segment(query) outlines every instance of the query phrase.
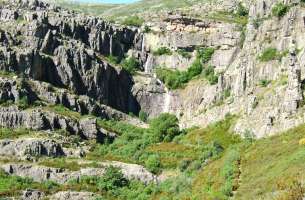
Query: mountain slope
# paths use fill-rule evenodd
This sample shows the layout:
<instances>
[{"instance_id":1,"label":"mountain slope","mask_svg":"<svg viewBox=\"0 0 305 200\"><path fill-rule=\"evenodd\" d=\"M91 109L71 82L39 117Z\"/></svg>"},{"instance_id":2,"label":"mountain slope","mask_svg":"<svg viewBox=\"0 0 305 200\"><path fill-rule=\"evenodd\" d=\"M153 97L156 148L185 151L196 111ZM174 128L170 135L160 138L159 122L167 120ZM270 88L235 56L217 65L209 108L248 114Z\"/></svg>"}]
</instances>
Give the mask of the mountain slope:
<instances>
[{"instance_id":1,"label":"mountain slope","mask_svg":"<svg viewBox=\"0 0 305 200\"><path fill-rule=\"evenodd\" d=\"M200 1L200 6L194 1L141 1L119 15L127 15L128 26L113 24L104 19L73 11L35 0L2 0L0 6L0 198L43 199L161 199L261 199L302 200L304 196L304 117L304 37L303 33L305 11L303 2L289 1L282 3L278 1ZM160 13L158 6L144 12L137 10L141 4L147 6L163 4ZM128 12L137 12L138 17L129 17ZM105 10L116 15L116 8ZM165 8L174 9L170 13Z\"/></svg>"}]
</instances>

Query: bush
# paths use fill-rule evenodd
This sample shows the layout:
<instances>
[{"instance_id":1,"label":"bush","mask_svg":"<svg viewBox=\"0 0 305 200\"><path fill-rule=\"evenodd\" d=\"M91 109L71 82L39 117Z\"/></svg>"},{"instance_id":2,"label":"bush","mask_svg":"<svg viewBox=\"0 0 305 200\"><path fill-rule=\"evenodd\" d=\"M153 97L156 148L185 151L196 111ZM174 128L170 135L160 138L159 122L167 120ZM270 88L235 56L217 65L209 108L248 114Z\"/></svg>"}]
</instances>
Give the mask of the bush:
<instances>
[{"instance_id":1,"label":"bush","mask_svg":"<svg viewBox=\"0 0 305 200\"><path fill-rule=\"evenodd\" d=\"M289 10L289 6L282 3L278 3L274 5L272 9L272 12L273 16L276 16L280 18L284 16Z\"/></svg>"},{"instance_id":2,"label":"bush","mask_svg":"<svg viewBox=\"0 0 305 200\"><path fill-rule=\"evenodd\" d=\"M192 79L197 76L201 74L203 70L203 64L207 63L211 58L214 52L214 48L200 48L198 49L197 50L197 55L196 59L188 69L187 71L183 71L181 72L177 70L173 70L162 68L157 68L156 73L157 76L168 88L173 89L181 88L182 87ZM207 70L213 70L211 71L207 71L207 76L205 76L208 80L210 84L214 84L218 82L218 77L214 72L214 68L209 68L208 66Z\"/></svg>"},{"instance_id":3,"label":"bush","mask_svg":"<svg viewBox=\"0 0 305 200\"><path fill-rule=\"evenodd\" d=\"M213 49L215 48L198 48L197 51L197 59L199 59L202 63L206 63L211 60L211 59L213 55L215 50Z\"/></svg>"},{"instance_id":4,"label":"bush","mask_svg":"<svg viewBox=\"0 0 305 200\"><path fill-rule=\"evenodd\" d=\"M107 167L103 176L98 180L97 185L101 191L102 190L109 191L114 190L119 188L124 187L128 185L128 181L124 176L120 169L116 167L110 166L108 167Z\"/></svg>"},{"instance_id":5,"label":"bush","mask_svg":"<svg viewBox=\"0 0 305 200\"><path fill-rule=\"evenodd\" d=\"M262 87L267 87L271 82L271 81L266 79L262 79L261 81L260 79L259 85Z\"/></svg>"},{"instance_id":6,"label":"bush","mask_svg":"<svg viewBox=\"0 0 305 200\"><path fill-rule=\"evenodd\" d=\"M273 60L275 60L279 58L279 54L277 50L278 49L272 48L268 48L264 50L259 58L259 60L263 62L267 62Z\"/></svg>"},{"instance_id":7,"label":"bush","mask_svg":"<svg viewBox=\"0 0 305 200\"><path fill-rule=\"evenodd\" d=\"M150 127L153 133L154 139L159 142L164 141L172 141L172 139L176 136L180 134L180 128L179 130L178 120L176 116L168 113L163 113L158 117L153 119L150 124Z\"/></svg>"},{"instance_id":8,"label":"bush","mask_svg":"<svg viewBox=\"0 0 305 200\"><path fill-rule=\"evenodd\" d=\"M128 26L133 26L138 27L142 26L142 25L144 22L145 21L141 18L137 16L130 16L128 17L124 20L122 24Z\"/></svg>"},{"instance_id":9,"label":"bush","mask_svg":"<svg viewBox=\"0 0 305 200\"><path fill-rule=\"evenodd\" d=\"M210 66L206 67L203 71L203 75L208 81L211 85L216 85L214 84L218 83L218 75L215 74L214 68L213 66Z\"/></svg>"},{"instance_id":10,"label":"bush","mask_svg":"<svg viewBox=\"0 0 305 200\"><path fill-rule=\"evenodd\" d=\"M188 52L184 49L178 49L177 52L179 54L183 57L186 58L191 58L191 56L189 52Z\"/></svg>"},{"instance_id":11,"label":"bush","mask_svg":"<svg viewBox=\"0 0 305 200\"><path fill-rule=\"evenodd\" d=\"M146 33L150 33L151 32L151 28L149 26L145 26L143 32Z\"/></svg>"},{"instance_id":12,"label":"bush","mask_svg":"<svg viewBox=\"0 0 305 200\"><path fill-rule=\"evenodd\" d=\"M109 63L114 64L119 64L120 60L119 58L111 54L112 55L107 56L107 58L106 58Z\"/></svg>"},{"instance_id":13,"label":"bush","mask_svg":"<svg viewBox=\"0 0 305 200\"><path fill-rule=\"evenodd\" d=\"M17 103L19 108L22 109L26 109L30 107L30 104L27 96L24 96L20 98Z\"/></svg>"},{"instance_id":14,"label":"bush","mask_svg":"<svg viewBox=\"0 0 305 200\"><path fill-rule=\"evenodd\" d=\"M159 156L155 155L150 155L146 161L145 160L145 165L148 170L153 173L156 174L160 173L161 169L161 164Z\"/></svg>"},{"instance_id":15,"label":"bush","mask_svg":"<svg viewBox=\"0 0 305 200\"><path fill-rule=\"evenodd\" d=\"M248 11L246 7L243 6L241 2L239 2L236 13L238 16L245 16L243 17L248 16L249 11Z\"/></svg>"},{"instance_id":16,"label":"bush","mask_svg":"<svg viewBox=\"0 0 305 200\"><path fill-rule=\"evenodd\" d=\"M147 122L148 118L148 114L144 111L141 110L139 113L139 119L144 122Z\"/></svg>"},{"instance_id":17,"label":"bush","mask_svg":"<svg viewBox=\"0 0 305 200\"><path fill-rule=\"evenodd\" d=\"M153 52L153 55L157 56L166 55L172 55L172 51L168 48L166 47L161 47L159 48Z\"/></svg>"},{"instance_id":18,"label":"bush","mask_svg":"<svg viewBox=\"0 0 305 200\"><path fill-rule=\"evenodd\" d=\"M136 58L132 57L131 58L125 59L122 63L122 67L131 74L135 74L136 71L140 69L140 64Z\"/></svg>"}]
</instances>

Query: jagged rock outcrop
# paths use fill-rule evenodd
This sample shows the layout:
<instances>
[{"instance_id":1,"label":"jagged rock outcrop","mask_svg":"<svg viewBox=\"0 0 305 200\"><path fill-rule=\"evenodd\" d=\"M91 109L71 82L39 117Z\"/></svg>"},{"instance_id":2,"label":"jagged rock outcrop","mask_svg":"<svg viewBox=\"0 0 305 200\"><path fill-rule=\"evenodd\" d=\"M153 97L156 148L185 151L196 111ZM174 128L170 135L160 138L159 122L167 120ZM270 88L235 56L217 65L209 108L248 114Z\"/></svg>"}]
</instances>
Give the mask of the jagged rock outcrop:
<instances>
[{"instance_id":1,"label":"jagged rock outcrop","mask_svg":"<svg viewBox=\"0 0 305 200\"><path fill-rule=\"evenodd\" d=\"M63 192L59 192L51 196L52 199L57 200L91 200L96 199L96 195L94 193L86 192L82 192L66 191L61 191Z\"/></svg>"},{"instance_id":2,"label":"jagged rock outcrop","mask_svg":"<svg viewBox=\"0 0 305 200\"><path fill-rule=\"evenodd\" d=\"M118 162L106 162L104 163L99 163L104 167L100 168L83 168L78 171L69 171L65 169L52 168L48 167L30 164L4 164L0 165L0 168L4 170L6 173L23 177L31 177L34 181L41 182L50 180L62 184L66 183L71 180L78 180L84 176L89 176L93 177L98 176L103 176L104 170L105 172L105 167L110 166L114 166L120 168L125 177L129 179L136 179L142 181L143 183L158 182L162 180L148 171L143 167L139 165L133 164L129 164Z\"/></svg>"},{"instance_id":3,"label":"jagged rock outcrop","mask_svg":"<svg viewBox=\"0 0 305 200\"><path fill-rule=\"evenodd\" d=\"M96 120L91 120L86 118L78 120L67 117L62 116L46 110L41 109L19 110L15 105L10 107L4 107L0 108L0 126L10 128L25 128L33 130L58 130L60 129L66 131L72 135L77 135L85 139L95 139L99 141L103 140L107 133L102 133L97 125Z\"/></svg>"},{"instance_id":4,"label":"jagged rock outcrop","mask_svg":"<svg viewBox=\"0 0 305 200\"><path fill-rule=\"evenodd\" d=\"M54 157L63 156L64 152L62 148L58 143L53 140L47 139L25 138L27 139L9 140L0 140L0 156L11 157L28 157L26 156L33 157L46 156L50 157Z\"/></svg>"},{"instance_id":5,"label":"jagged rock outcrop","mask_svg":"<svg viewBox=\"0 0 305 200\"><path fill-rule=\"evenodd\" d=\"M5 4L1 9L1 13L7 13L7 10L13 10L18 14L21 25L15 18L4 16L0 18L4 22L3 26L10 25L11 29L1 33L3 46L0 51L1 62L0 69L12 71L18 74L22 74L36 80L48 82L56 86L61 87L69 88L79 95L86 95L98 102L112 107L125 112L139 112L139 106L131 93L131 89L133 82L129 74L125 70L116 69L101 59L102 55L106 56L111 54L120 58L133 46L138 31L120 27L116 27L98 18L83 16L70 11L53 9L47 4L40 2L27 5L22 1L15 1L16 5ZM29 15L33 17L24 17Z\"/></svg>"},{"instance_id":6,"label":"jagged rock outcrop","mask_svg":"<svg viewBox=\"0 0 305 200\"><path fill-rule=\"evenodd\" d=\"M33 190L29 189L24 191L23 192L23 193L21 197L21 200L41 200L45 198L45 194L42 192L38 190Z\"/></svg>"}]
</instances>

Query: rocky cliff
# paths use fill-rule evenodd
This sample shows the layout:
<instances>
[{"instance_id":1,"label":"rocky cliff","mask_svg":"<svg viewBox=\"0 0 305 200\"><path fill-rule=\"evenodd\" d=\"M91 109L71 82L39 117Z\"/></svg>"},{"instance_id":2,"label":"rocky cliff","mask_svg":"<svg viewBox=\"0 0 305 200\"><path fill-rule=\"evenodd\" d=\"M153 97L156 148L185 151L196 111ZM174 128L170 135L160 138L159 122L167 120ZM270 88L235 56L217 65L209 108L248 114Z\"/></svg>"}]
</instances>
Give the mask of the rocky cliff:
<instances>
[{"instance_id":1,"label":"rocky cliff","mask_svg":"<svg viewBox=\"0 0 305 200\"><path fill-rule=\"evenodd\" d=\"M61 8L55 5L36 0L2 0L0 4L0 169L0 177L30 177L34 187L38 182L44 184L37 190L27 190L23 187L17 188L22 199L93 199L99 194L116 195L113 188L100 191L95 188L108 169L119 168L122 173L121 182L138 181L128 186L137 192L137 187L147 187L141 192L153 195L159 192L147 188L156 186L169 177L178 175L173 170L188 168L197 172L215 159L231 145L239 144L238 136L262 138L297 126L305 123L304 106L305 56L304 29L305 9L303 1L293 0L282 1L272 0L251 1L221 0L193 3L196 5L171 11L165 10L155 13L143 12L136 14L146 22L140 27L124 26L108 22L100 18ZM163 113L171 113L178 117L180 128L206 127L215 122L226 119L214 132L207 128L211 133L225 132L225 142L214 140L204 146L197 141L196 132L191 136L181 131L174 141L159 141L151 136L153 130L149 129L145 119L139 120L139 114L152 119ZM131 71L123 64L131 60L136 67L136 71ZM232 162L239 166L243 164L239 156ZM161 166L172 171L162 173L157 169ZM165 130L175 134L178 125ZM240 181L241 172L238 168L238 185ZM234 119L231 127L226 127L230 122ZM238 133L231 137L230 132Z\"/></svg>"}]
</instances>

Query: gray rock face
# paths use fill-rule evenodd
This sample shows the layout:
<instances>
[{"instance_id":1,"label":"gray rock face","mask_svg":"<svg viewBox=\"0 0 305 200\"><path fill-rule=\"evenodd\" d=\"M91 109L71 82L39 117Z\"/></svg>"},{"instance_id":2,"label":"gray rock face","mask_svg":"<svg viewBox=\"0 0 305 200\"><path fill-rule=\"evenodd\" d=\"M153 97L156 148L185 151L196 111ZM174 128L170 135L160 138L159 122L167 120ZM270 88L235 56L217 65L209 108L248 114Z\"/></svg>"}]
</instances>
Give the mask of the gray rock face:
<instances>
[{"instance_id":1,"label":"gray rock face","mask_svg":"<svg viewBox=\"0 0 305 200\"><path fill-rule=\"evenodd\" d=\"M136 30L113 26L98 18L87 17L64 10L53 10L47 4L36 1L28 5L24 2L16 1L16 5L6 5L5 8L1 8L1 13L0 21L13 20L10 25L13 29L8 31L9 33L1 34L1 40L4 48L0 48L0 57L2 58L0 64L0 70L9 70L19 74L23 74L36 80L47 82L59 87L69 88L79 95L85 95L102 104L104 104L125 112L137 112L140 108L131 93L131 89L133 82L129 74L123 70L116 69L107 63L101 60L101 56L106 56L111 54L120 58L134 45L137 32ZM16 13L22 16L27 16L22 26L18 26L18 23L12 13ZM12 10L19 6L23 9Z\"/></svg>"},{"instance_id":2,"label":"gray rock face","mask_svg":"<svg viewBox=\"0 0 305 200\"><path fill-rule=\"evenodd\" d=\"M63 150L60 145L53 140L45 139L26 138L28 139L8 140L0 140L0 156L13 157L11 156L22 157L28 156L33 157L45 156L52 157L63 156L64 154Z\"/></svg>"},{"instance_id":3,"label":"gray rock face","mask_svg":"<svg viewBox=\"0 0 305 200\"><path fill-rule=\"evenodd\" d=\"M51 168L42 166L26 164L4 164L0 166L6 173L23 177L31 177L35 181L40 182L50 180L58 183L63 184L71 180L77 180L83 176L103 176L106 166L113 166L121 168L123 173L126 178L132 179L136 179L145 183L156 182L162 181L159 178L152 174L143 167L139 165L132 164L128 164L117 162L107 162L103 163L99 163L103 166L103 168L84 168L79 171L70 171L63 169Z\"/></svg>"},{"instance_id":4,"label":"gray rock face","mask_svg":"<svg viewBox=\"0 0 305 200\"><path fill-rule=\"evenodd\" d=\"M9 107L4 107L0 108L0 126L10 128L25 128L33 130L56 130L60 129L66 131L72 135L78 135L85 139L90 139L103 140L105 135L100 131L96 125L96 121L86 120L86 119L78 121L75 119L70 118L58 115L54 113L40 109L26 110L20 110L14 106Z\"/></svg>"},{"instance_id":5,"label":"gray rock face","mask_svg":"<svg viewBox=\"0 0 305 200\"><path fill-rule=\"evenodd\" d=\"M298 61L297 63L296 51L294 45L290 51L288 69L288 87L286 91L284 105L284 109L286 112L293 113L297 112L297 110L300 106L300 104L303 100L303 93L301 87L302 87L301 76L301 71Z\"/></svg>"},{"instance_id":6,"label":"gray rock face","mask_svg":"<svg viewBox=\"0 0 305 200\"><path fill-rule=\"evenodd\" d=\"M45 194L43 192L36 190L27 190L23 191L23 193L21 197L21 200L41 200L45 198Z\"/></svg>"},{"instance_id":7,"label":"gray rock face","mask_svg":"<svg viewBox=\"0 0 305 200\"><path fill-rule=\"evenodd\" d=\"M95 195L96 196L94 193L86 192L82 192L66 191L61 191L63 192L59 192L51 196L52 199L57 200L91 200L95 199Z\"/></svg>"}]
</instances>

